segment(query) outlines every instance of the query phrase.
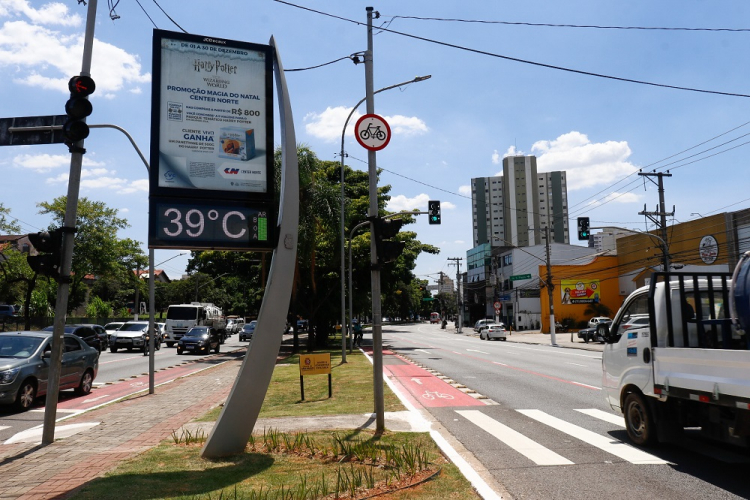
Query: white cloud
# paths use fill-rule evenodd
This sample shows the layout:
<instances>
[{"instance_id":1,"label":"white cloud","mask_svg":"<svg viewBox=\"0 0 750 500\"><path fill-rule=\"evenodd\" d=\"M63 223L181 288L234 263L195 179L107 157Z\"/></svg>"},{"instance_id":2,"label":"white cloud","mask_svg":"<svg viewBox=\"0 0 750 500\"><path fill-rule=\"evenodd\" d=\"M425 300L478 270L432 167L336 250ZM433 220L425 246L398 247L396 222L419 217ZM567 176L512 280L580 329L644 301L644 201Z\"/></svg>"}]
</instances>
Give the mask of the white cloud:
<instances>
[{"instance_id":1,"label":"white cloud","mask_svg":"<svg viewBox=\"0 0 750 500\"><path fill-rule=\"evenodd\" d=\"M522 156L526 154L522 151L516 149L516 146L510 146L507 150L503 155L503 158L510 156Z\"/></svg>"},{"instance_id":2,"label":"white cloud","mask_svg":"<svg viewBox=\"0 0 750 500\"><path fill-rule=\"evenodd\" d=\"M600 185L609 185L638 170L638 168L627 160L632 153L626 141L609 141L601 143L591 143L586 135L576 131L572 131L551 141L542 140L535 143L532 147L532 152L536 154L539 172L560 171L566 171L568 192Z\"/></svg>"},{"instance_id":3,"label":"white cloud","mask_svg":"<svg viewBox=\"0 0 750 500\"><path fill-rule=\"evenodd\" d=\"M83 35L79 32L72 34L66 34L24 21L9 21L0 26L0 66L5 68L5 74L15 81L29 86L68 93L67 82L71 76L79 73L83 48ZM94 40L91 73L97 85L94 97L111 94L127 87L128 91L139 89L139 85L151 81L150 73L141 73L140 58L106 42ZM8 0L0 0L6 4Z\"/></svg>"},{"instance_id":4,"label":"white cloud","mask_svg":"<svg viewBox=\"0 0 750 500\"><path fill-rule=\"evenodd\" d=\"M306 123L305 128L306 132L314 137L329 142L340 141L343 125L352 108L339 107L328 107L321 113L309 113L302 119ZM407 136L417 135L425 133L429 130L424 121L417 117L408 117L400 115L384 116L394 135ZM346 135L353 136L355 123L362 115L356 110L348 121Z\"/></svg>"},{"instance_id":5,"label":"white cloud","mask_svg":"<svg viewBox=\"0 0 750 500\"><path fill-rule=\"evenodd\" d=\"M42 154L25 154L15 156L12 161L15 167L26 168L40 173L44 173L58 168L70 166L71 157L67 154L56 155ZM83 167L96 167L104 165L94 160L89 156L83 157ZM64 175L67 177L67 173Z\"/></svg>"},{"instance_id":6,"label":"white cloud","mask_svg":"<svg viewBox=\"0 0 750 500\"><path fill-rule=\"evenodd\" d=\"M447 209L451 210L456 208L456 205L451 202L447 201L441 201L441 210L446 209Z\"/></svg>"},{"instance_id":7,"label":"white cloud","mask_svg":"<svg viewBox=\"0 0 750 500\"><path fill-rule=\"evenodd\" d=\"M405 211L410 211L416 209L422 211L426 211L428 202L430 198L428 195L423 193L413 198L408 198L403 195L392 196L387 205L387 210L392 212Z\"/></svg>"},{"instance_id":8,"label":"white cloud","mask_svg":"<svg viewBox=\"0 0 750 500\"><path fill-rule=\"evenodd\" d=\"M121 194L128 194L136 192L144 192L149 193L149 179L140 179L135 181L131 182L129 186L121 190Z\"/></svg>"},{"instance_id":9,"label":"white cloud","mask_svg":"<svg viewBox=\"0 0 750 500\"><path fill-rule=\"evenodd\" d=\"M500 162L500 156L498 152L499 151L495 149L493 152L492 157L492 163L495 164L499 164Z\"/></svg>"},{"instance_id":10,"label":"white cloud","mask_svg":"<svg viewBox=\"0 0 750 500\"><path fill-rule=\"evenodd\" d=\"M471 195L471 186L469 185L464 185L459 187L458 192L458 193L462 195L469 196Z\"/></svg>"},{"instance_id":11,"label":"white cloud","mask_svg":"<svg viewBox=\"0 0 750 500\"><path fill-rule=\"evenodd\" d=\"M54 24L66 26L80 26L82 23L82 17L76 13L71 15L68 8L65 4L58 2L52 2L45 5L38 9L32 8L27 0L0 0L0 17L16 17L23 14L33 22L39 24Z\"/></svg>"}]
</instances>

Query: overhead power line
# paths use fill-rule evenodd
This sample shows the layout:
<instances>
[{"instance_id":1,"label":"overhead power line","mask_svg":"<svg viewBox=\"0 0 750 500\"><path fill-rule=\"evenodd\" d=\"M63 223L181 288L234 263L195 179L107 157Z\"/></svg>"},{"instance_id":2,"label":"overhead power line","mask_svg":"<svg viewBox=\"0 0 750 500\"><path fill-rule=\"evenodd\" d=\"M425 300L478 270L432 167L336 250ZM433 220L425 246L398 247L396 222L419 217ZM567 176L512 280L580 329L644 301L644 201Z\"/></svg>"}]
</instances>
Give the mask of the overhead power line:
<instances>
[{"instance_id":1,"label":"overhead power line","mask_svg":"<svg viewBox=\"0 0 750 500\"><path fill-rule=\"evenodd\" d=\"M726 92L664 84L633 79L602 74L533 61L512 57L442 41L381 27L380 30L386 32L439 45L477 54L555 70L588 76L650 86L725 96L750 98L748 94ZM291 3L284 0L273 0L279 3L325 16L359 25L366 25L361 22Z\"/></svg>"},{"instance_id":2,"label":"overhead power line","mask_svg":"<svg viewBox=\"0 0 750 500\"><path fill-rule=\"evenodd\" d=\"M518 22L486 20L474 20L454 18L443 18L411 16L395 15L393 16L387 15L382 16L392 18L386 25L390 24L397 19L405 19L429 21L451 22L485 24L539 27L572 28L600 29L607 30L650 30L673 31L693 31L716 32L750 32L750 29L742 28L700 28L678 27L653 27L631 26L614 26L592 25L561 24L545 23Z\"/></svg>"}]
</instances>

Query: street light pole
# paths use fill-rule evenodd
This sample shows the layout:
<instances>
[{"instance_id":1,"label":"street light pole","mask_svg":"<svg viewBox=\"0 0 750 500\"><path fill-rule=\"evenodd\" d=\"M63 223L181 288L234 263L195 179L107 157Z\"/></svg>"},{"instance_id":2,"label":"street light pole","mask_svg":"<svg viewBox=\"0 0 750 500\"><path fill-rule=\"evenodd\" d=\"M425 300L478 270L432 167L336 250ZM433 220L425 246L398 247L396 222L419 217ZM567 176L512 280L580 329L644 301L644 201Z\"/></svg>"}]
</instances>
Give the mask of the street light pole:
<instances>
[{"instance_id":1,"label":"street light pole","mask_svg":"<svg viewBox=\"0 0 750 500\"><path fill-rule=\"evenodd\" d=\"M340 160L341 164L340 173L340 226L341 280L341 311L342 339L342 362L346 363L346 337L344 333L344 325L346 325L345 302L346 291L345 282L345 273L346 269L345 256L345 241L346 237L345 228L345 156L344 144L346 129L351 118L360 105L367 99L367 95L359 101L352 109L346 119L343 127L341 137ZM408 81L385 87L373 92L372 95L388 90L406 85L423 81L431 78L431 75L417 77ZM350 295L351 293L351 284L350 286Z\"/></svg>"}]
</instances>

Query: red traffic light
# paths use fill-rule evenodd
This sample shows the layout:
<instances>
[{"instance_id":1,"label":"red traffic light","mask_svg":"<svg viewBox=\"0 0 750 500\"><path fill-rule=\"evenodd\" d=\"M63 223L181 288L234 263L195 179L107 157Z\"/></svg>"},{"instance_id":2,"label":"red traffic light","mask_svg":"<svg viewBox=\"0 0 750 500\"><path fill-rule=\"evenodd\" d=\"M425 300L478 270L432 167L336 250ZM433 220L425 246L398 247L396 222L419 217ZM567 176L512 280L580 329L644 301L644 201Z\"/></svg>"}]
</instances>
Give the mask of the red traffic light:
<instances>
[{"instance_id":1,"label":"red traffic light","mask_svg":"<svg viewBox=\"0 0 750 500\"><path fill-rule=\"evenodd\" d=\"M75 96L87 96L94 93L96 87L95 83L91 77L87 76L73 76L69 81L68 85L70 93Z\"/></svg>"}]
</instances>

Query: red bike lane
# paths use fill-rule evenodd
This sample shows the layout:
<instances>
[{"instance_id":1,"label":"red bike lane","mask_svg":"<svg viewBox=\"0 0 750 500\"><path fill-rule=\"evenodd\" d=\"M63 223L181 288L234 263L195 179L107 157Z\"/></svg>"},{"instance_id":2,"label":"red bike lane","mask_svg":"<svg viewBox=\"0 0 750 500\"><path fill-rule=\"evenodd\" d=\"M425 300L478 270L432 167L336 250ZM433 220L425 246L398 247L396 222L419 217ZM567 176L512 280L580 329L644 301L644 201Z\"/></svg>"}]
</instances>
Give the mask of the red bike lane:
<instances>
[{"instance_id":1,"label":"red bike lane","mask_svg":"<svg viewBox=\"0 0 750 500\"><path fill-rule=\"evenodd\" d=\"M389 350L383 350L383 365L384 375L390 379L401 391L404 396L413 404L427 408L440 407L452 407L485 406L483 402L454 387L431 373ZM370 348L364 351L371 357L372 353Z\"/></svg>"}]
</instances>

